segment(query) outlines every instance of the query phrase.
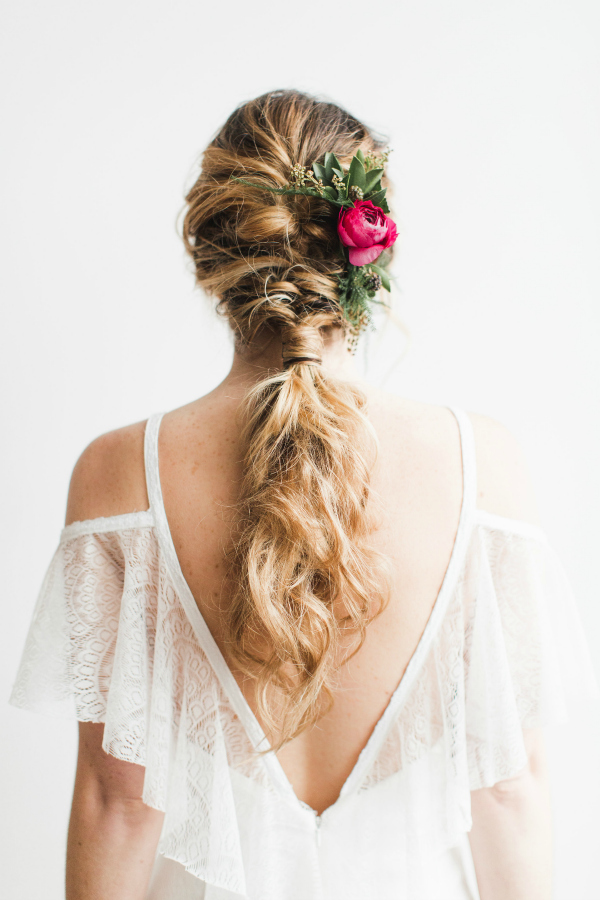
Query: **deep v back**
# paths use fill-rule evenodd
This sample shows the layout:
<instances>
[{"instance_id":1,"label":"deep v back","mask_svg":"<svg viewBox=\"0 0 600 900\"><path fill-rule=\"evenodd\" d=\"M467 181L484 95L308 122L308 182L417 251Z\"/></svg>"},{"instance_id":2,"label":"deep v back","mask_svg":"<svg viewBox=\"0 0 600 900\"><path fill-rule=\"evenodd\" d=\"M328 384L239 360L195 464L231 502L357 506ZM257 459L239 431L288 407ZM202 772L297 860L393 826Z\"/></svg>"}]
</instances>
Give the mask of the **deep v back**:
<instances>
[{"instance_id":1,"label":"deep v back","mask_svg":"<svg viewBox=\"0 0 600 900\"><path fill-rule=\"evenodd\" d=\"M450 557L441 586L424 629L411 655L403 674L382 713L377 719L338 795L338 801L358 783L385 739L387 730L399 713L405 698L443 618L445 609L459 573L466 548L476 499L476 477L473 432L470 421L465 411L451 408L458 425L461 449L463 489L459 520ZM183 573L166 512L160 476L159 437L162 413L156 413L146 423L144 449L147 490L162 552L186 613L197 637L252 744L259 750L269 749L269 742L256 716L243 693L218 644ZM287 793L291 793L297 799L292 783L275 754L270 752L264 758L272 777Z\"/></svg>"},{"instance_id":2,"label":"deep v back","mask_svg":"<svg viewBox=\"0 0 600 900\"><path fill-rule=\"evenodd\" d=\"M160 414L147 421L145 441L149 509L70 522L64 529L43 581L10 702L21 708L103 725L102 748L109 755L144 768L142 801L165 814L149 899L236 896L254 900L360 900L365 897L465 900L477 894L465 889L463 866L456 866L455 849L468 846L472 792L516 777L528 761L523 730L564 721L569 701L597 700L598 690L581 622L561 563L539 526L475 508L475 471L470 419L453 409L461 431L463 483L461 501L458 441L454 445L452 466L434 476L427 456L421 470L432 481L424 495L418 483L397 518L415 528L429 558L439 557L439 590L403 646L401 630L388 635L388 650L399 651L401 673L381 708L371 705L372 717L342 774L335 752L317 771L307 764L305 771L324 785L322 798L306 793L289 758L252 754L252 746L267 746L259 724L200 611L207 556L190 569L185 543L189 534L207 541L211 526L210 509L214 471L208 465L184 516L170 497L187 499L189 485L169 451L191 472L181 430L168 432L173 420L164 421L163 482L175 543L166 517L159 475L158 443ZM450 472L452 519L446 516L447 554L435 540L435 516L445 505L433 502ZM389 655L379 658L381 630L374 642L376 655L366 683L390 676ZM397 594L401 625L411 601L409 579ZM425 518L413 515L415 496L424 496ZM212 431L204 449L220 451L219 435ZM453 416L444 411L443 454ZM415 472L407 454L398 458L411 480ZM183 573L190 572L199 607ZM416 547L408 540L403 565ZM209 517L196 531L196 513ZM393 511L400 493L387 498ZM395 455L397 442L384 438ZM188 434L194 447L198 432Z\"/></svg>"}]
</instances>

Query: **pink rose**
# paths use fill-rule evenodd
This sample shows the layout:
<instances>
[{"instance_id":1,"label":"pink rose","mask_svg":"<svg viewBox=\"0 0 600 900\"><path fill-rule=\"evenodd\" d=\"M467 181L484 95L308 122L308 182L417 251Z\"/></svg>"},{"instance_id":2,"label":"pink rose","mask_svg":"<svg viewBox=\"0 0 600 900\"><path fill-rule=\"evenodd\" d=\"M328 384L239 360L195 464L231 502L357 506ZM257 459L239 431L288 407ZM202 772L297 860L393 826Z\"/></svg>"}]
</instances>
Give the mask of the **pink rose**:
<instances>
[{"instance_id":1,"label":"pink rose","mask_svg":"<svg viewBox=\"0 0 600 900\"><path fill-rule=\"evenodd\" d=\"M362 266L374 262L384 250L393 244L397 237L397 229L394 222L369 200L357 200L352 208L342 208L339 215L338 226L338 233L344 245L349 247L349 262L355 266Z\"/></svg>"}]
</instances>

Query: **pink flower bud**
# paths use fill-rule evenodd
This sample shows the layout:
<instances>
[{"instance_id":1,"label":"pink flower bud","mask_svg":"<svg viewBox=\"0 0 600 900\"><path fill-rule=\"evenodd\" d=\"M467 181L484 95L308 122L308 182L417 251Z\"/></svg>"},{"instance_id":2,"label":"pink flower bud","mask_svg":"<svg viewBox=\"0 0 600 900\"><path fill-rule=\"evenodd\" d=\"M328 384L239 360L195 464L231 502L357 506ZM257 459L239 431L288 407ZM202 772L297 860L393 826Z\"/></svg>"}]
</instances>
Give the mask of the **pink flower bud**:
<instances>
[{"instance_id":1,"label":"pink flower bud","mask_svg":"<svg viewBox=\"0 0 600 900\"><path fill-rule=\"evenodd\" d=\"M357 200L352 208L341 208L338 221L338 233L343 244L349 248L349 262L355 266L363 266L375 261L383 251L394 243L397 237L397 229L395 223L378 207L368 200Z\"/></svg>"}]
</instances>

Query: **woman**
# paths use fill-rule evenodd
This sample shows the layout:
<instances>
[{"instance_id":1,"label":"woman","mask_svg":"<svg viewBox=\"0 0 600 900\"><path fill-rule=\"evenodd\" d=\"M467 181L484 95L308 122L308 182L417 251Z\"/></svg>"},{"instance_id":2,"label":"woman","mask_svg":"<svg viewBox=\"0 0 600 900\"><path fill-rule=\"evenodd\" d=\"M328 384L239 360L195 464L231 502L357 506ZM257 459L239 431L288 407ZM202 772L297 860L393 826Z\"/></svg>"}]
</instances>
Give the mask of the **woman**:
<instances>
[{"instance_id":1,"label":"woman","mask_svg":"<svg viewBox=\"0 0 600 900\"><path fill-rule=\"evenodd\" d=\"M232 326L235 348L231 371L217 388L184 407L99 437L83 453L73 471L64 532L41 592L11 702L78 718L80 743L67 853L67 900L183 900L187 898L440 900L545 900L551 896L551 824L541 724L562 718L564 676L569 672L579 689L594 684L586 648L562 569L543 536L522 454L510 433L490 418L394 397L358 380L351 355L385 277L397 231L387 209L384 146L360 122L336 106L293 91L275 91L237 108L205 151L200 176L188 194L183 236L200 284Z\"/></svg>"}]
</instances>

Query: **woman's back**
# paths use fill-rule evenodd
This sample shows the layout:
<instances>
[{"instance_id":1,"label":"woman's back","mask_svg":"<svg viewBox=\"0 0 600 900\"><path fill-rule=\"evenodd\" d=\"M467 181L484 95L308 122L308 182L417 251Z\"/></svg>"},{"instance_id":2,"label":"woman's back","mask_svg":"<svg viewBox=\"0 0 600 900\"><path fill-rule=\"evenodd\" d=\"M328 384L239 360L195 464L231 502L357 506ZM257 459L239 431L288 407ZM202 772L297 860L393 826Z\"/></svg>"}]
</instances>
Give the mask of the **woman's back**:
<instances>
[{"instance_id":1,"label":"woman's back","mask_svg":"<svg viewBox=\"0 0 600 900\"><path fill-rule=\"evenodd\" d=\"M378 461L371 478L379 525L372 541L393 563L393 584L388 607L368 625L366 642L341 668L336 681L334 706L315 726L294 738L279 751L278 758L298 797L319 813L333 804L399 683L421 637L440 590L455 543L463 497L463 466L459 426L451 409L410 401L362 385L369 398L369 415L379 439ZM158 443L160 481L167 520L181 569L201 614L256 716L254 682L242 676L228 653L224 623L231 595L224 550L231 544L242 469L238 407L245 388L225 382L209 394L162 417ZM143 455L145 422L99 437L82 455L74 474L67 522L146 509L148 504ZM511 436L504 431L504 446L497 447L503 428L491 420L476 416L484 471L479 473L480 492L485 495L485 508L507 515L535 515L523 466ZM106 485L94 504L89 506L82 481ZM485 459L485 437L494 431L493 461ZM503 450L514 458L500 459ZM77 497L86 498L83 511Z\"/></svg>"},{"instance_id":2,"label":"woman's back","mask_svg":"<svg viewBox=\"0 0 600 900\"><path fill-rule=\"evenodd\" d=\"M71 828L89 820L97 797L126 808L129 853L143 840L154 855L140 870L122 873L149 900L242 897L252 900L347 900L372 895L382 900L473 900L477 894L467 833L477 851L477 880L485 900L531 889L520 863L507 870L498 862L514 852L512 798L531 793L542 825L548 810L537 789L543 768L535 737L539 725L562 719L566 687L592 688L591 665L565 577L540 528L527 520L530 488L513 438L492 420L368 391L368 406L380 443L379 462L372 479L379 526L374 538L393 563L393 587L387 608L367 625L366 641L335 679L332 709L273 755L264 739L251 681L234 677L224 623L232 590L224 561L240 475L238 437L235 427L237 377L191 405L97 438L82 454L72 477L66 526L42 587L11 700L15 705L80 719L80 750ZM507 887L496 893L497 879L507 877ZM538 833L531 847L547 840Z\"/></svg>"}]
</instances>

